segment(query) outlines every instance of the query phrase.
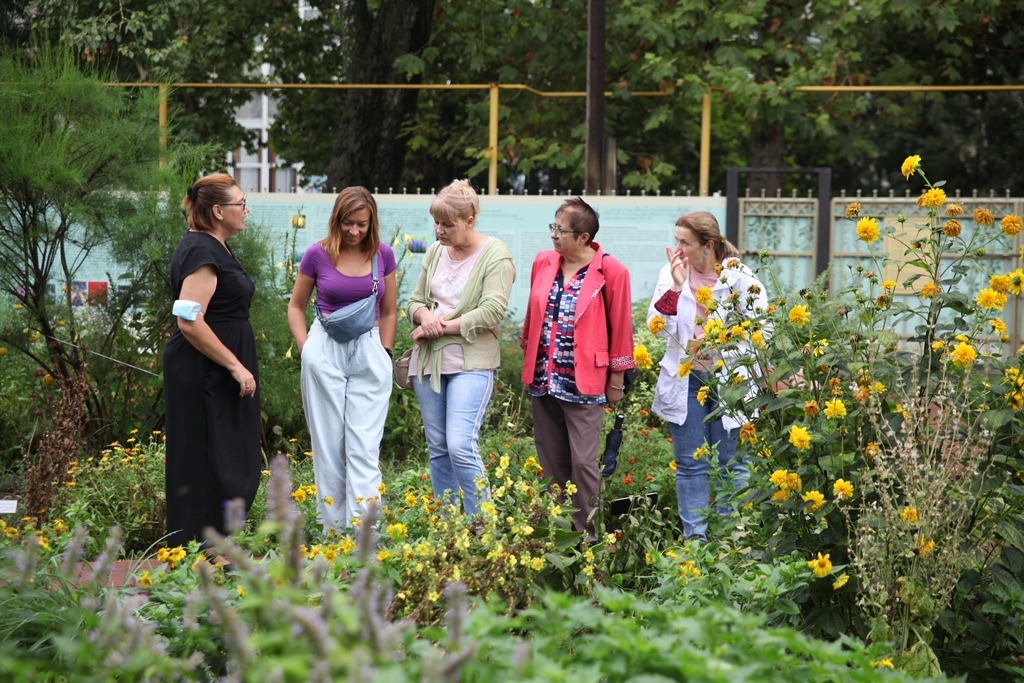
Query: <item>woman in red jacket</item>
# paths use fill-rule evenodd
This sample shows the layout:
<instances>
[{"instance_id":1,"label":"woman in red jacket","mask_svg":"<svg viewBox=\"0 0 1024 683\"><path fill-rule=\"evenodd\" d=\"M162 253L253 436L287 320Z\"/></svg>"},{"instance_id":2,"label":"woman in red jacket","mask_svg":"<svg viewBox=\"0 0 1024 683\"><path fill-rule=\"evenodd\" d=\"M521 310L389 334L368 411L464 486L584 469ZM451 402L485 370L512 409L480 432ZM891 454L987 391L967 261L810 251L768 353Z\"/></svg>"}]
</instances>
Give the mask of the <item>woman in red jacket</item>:
<instances>
[{"instance_id":1,"label":"woman in red jacket","mask_svg":"<svg viewBox=\"0 0 1024 683\"><path fill-rule=\"evenodd\" d=\"M574 526L592 542L597 540L592 516L599 498L600 478L597 459L605 404L613 406L624 396L624 371L636 367L633 358L632 305L628 270L593 241L599 229L598 214L580 198L572 198L561 204L550 227L554 250L540 252L535 258L521 344L525 354L522 378L531 397L538 458L546 476L564 489L569 481L576 488L567 490L575 507Z\"/></svg>"}]
</instances>

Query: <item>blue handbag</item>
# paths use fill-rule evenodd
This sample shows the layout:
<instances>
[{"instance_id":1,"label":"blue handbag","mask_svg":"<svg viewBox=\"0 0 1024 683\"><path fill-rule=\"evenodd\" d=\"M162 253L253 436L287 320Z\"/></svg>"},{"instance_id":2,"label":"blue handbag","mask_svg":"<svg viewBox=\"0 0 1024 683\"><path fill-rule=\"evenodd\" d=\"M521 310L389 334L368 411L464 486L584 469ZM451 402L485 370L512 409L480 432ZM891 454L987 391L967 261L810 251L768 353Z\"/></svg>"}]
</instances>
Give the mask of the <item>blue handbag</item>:
<instances>
[{"instance_id":1,"label":"blue handbag","mask_svg":"<svg viewBox=\"0 0 1024 683\"><path fill-rule=\"evenodd\" d=\"M316 316L330 337L340 343L348 342L364 334L373 328L376 322L376 314L378 283L378 258L375 254L372 260L372 293L365 298L343 307L326 316L321 313L319 306L315 304Z\"/></svg>"}]
</instances>

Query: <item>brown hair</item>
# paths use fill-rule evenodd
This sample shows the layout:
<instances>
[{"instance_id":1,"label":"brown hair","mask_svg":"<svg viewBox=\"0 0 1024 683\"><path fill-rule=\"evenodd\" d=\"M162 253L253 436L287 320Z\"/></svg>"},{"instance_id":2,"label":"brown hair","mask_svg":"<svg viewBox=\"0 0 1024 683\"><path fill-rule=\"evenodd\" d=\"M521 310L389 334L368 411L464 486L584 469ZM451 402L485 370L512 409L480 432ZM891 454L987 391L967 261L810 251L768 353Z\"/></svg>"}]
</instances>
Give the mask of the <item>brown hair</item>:
<instances>
[{"instance_id":1,"label":"brown hair","mask_svg":"<svg viewBox=\"0 0 1024 683\"><path fill-rule=\"evenodd\" d=\"M217 205L225 205L231 203L233 199L231 188L238 186L235 180L229 175L225 173L216 173L198 179L186 191L186 195L182 201L181 210L185 214L188 226L191 230L210 232L214 230L215 221L211 207Z\"/></svg>"},{"instance_id":2,"label":"brown hair","mask_svg":"<svg viewBox=\"0 0 1024 683\"><path fill-rule=\"evenodd\" d=\"M453 224L455 219L467 220L480 214L480 201L478 195L471 185L468 180L455 180L440 191L432 202L429 211L434 220L441 224Z\"/></svg>"},{"instance_id":3,"label":"brown hair","mask_svg":"<svg viewBox=\"0 0 1024 683\"><path fill-rule=\"evenodd\" d=\"M714 215L706 211L695 211L683 215L676 222L676 227L682 227L691 231L702 246L713 241L716 261L720 263L726 258L740 256L738 249L733 245L721 234L718 222Z\"/></svg>"},{"instance_id":4,"label":"brown hair","mask_svg":"<svg viewBox=\"0 0 1024 683\"><path fill-rule=\"evenodd\" d=\"M380 245L379 222L378 211L376 202L369 190L361 186L352 186L342 190L336 198L329 221L329 228L328 235L320 243L323 248L333 261L340 255L342 240L342 222L355 212L364 209L368 210L370 214L370 225L366 235L360 245L361 251L372 258L379 250Z\"/></svg>"},{"instance_id":5,"label":"brown hair","mask_svg":"<svg viewBox=\"0 0 1024 683\"><path fill-rule=\"evenodd\" d=\"M584 233L588 234L587 246L593 241L599 231L599 214L579 196L565 200L556 212L555 216L566 215L568 227L577 235Z\"/></svg>"}]
</instances>

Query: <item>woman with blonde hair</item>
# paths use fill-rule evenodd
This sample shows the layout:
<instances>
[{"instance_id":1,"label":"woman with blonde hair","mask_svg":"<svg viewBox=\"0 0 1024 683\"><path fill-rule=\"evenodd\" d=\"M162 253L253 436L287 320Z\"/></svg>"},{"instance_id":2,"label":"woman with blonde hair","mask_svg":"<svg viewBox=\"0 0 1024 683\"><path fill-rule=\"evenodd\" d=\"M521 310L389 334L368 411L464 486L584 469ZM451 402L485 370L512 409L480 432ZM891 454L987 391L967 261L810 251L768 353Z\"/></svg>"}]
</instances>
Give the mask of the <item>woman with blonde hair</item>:
<instances>
[{"instance_id":1,"label":"woman with blonde hair","mask_svg":"<svg viewBox=\"0 0 1024 683\"><path fill-rule=\"evenodd\" d=\"M495 371L500 363L499 326L504 317L515 273L512 255L505 243L477 231L477 216L480 212L479 198L467 180L456 180L440 191L430 206L437 241L425 253L419 278L408 305L408 316L415 326L412 335L415 346L410 361L413 386L418 397L426 435L434 494L457 506L460 497L465 514L476 514L480 500L490 496L486 488L477 489L477 480L485 475L478 447L480 429L492 392Z\"/></svg>"},{"instance_id":2,"label":"woman with blonde hair","mask_svg":"<svg viewBox=\"0 0 1024 683\"><path fill-rule=\"evenodd\" d=\"M257 493L263 461L260 439L261 422L256 345L248 314L255 288L225 240L243 231L248 210L244 194L231 176L221 173L200 178L188 189L181 205L189 226L171 258L171 282L178 328L166 344L163 360L166 446L166 515L169 546L185 545L194 539L205 543L204 530L209 526L225 536L228 532L224 509L230 500L242 499L248 511Z\"/></svg>"},{"instance_id":3,"label":"woman with blonde hair","mask_svg":"<svg viewBox=\"0 0 1024 683\"><path fill-rule=\"evenodd\" d=\"M738 360L752 352L749 342L741 342L737 348L719 356L704 344L704 328L713 320L729 327L761 317L768 306L764 287L751 270L740 261L738 250L721 234L717 219L708 211L695 211L678 218L674 231L675 247L666 247L667 265L662 268L648 309L648 325L656 316L664 319L664 329L658 336L668 337L668 346L662 360L652 410L669 424L674 451L679 514L685 538L706 539L707 521L704 511L709 505L711 469L710 458L700 454L701 449L717 448L721 492L736 492L745 487L750 477L746 461L737 452L738 418L727 413L710 421L706 420L719 406L711 379L713 374L723 378L750 375L747 366ZM692 372L680 377L680 363L690 360ZM727 515L731 508L725 503L716 506L719 515Z\"/></svg>"},{"instance_id":4,"label":"woman with blonde hair","mask_svg":"<svg viewBox=\"0 0 1024 683\"><path fill-rule=\"evenodd\" d=\"M356 186L344 189L335 200L325 239L311 245L302 257L288 309L288 322L301 356L301 386L303 403L312 443L319 518L327 534L352 527L354 519L363 517L367 500L380 494L379 454L392 386L391 358L397 329L396 259L392 248L381 243L377 205L367 188ZM345 329L352 319L336 320L339 313L358 308L365 303L365 324L349 332ZM316 291L316 317L307 331L306 312L314 287Z\"/></svg>"}]
</instances>

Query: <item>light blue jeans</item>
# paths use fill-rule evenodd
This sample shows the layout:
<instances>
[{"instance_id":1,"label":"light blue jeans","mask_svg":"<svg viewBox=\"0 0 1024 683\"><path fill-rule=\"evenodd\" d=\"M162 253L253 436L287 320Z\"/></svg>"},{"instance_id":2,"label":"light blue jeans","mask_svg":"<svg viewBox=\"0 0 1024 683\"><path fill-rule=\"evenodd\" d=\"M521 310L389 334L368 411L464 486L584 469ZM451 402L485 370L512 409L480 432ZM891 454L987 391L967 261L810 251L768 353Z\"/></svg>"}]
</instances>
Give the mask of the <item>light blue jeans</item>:
<instances>
[{"instance_id":1,"label":"light blue jeans","mask_svg":"<svg viewBox=\"0 0 1024 683\"><path fill-rule=\"evenodd\" d=\"M493 390L494 370L477 370L442 375L440 379L440 394L431 389L429 376L414 378L412 383L417 395L423 420L428 450L433 492L436 497L448 496L446 500L457 507L460 490L464 511L468 515L478 512L478 502L489 498L489 488L477 491L476 480L485 474L478 446L480 430Z\"/></svg>"},{"instance_id":2,"label":"light blue jeans","mask_svg":"<svg viewBox=\"0 0 1024 683\"><path fill-rule=\"evenodd\" d=\"M708 374L697 370L689 376L686 419L682 425L669 422L676 466L676 484L679 514L683 527L684 538L698 537L706 540L707 520L704 511L710 507L710 479L713 466L708 457L695 460L692 454L707 441L709 447L717 445L718 457L717 474L721 482L718 488L718 500L724 500L734 492L745 488L749 480L749 470L745 461L736 455L738 429L728 430L723 426L721 418L705 423L706 417L718 407L711 391L702 407L697 400L697 394L708 378ZM720 517L729 514L732 506L719 503L715 508Z\"/></svg>"}]
</instances>

